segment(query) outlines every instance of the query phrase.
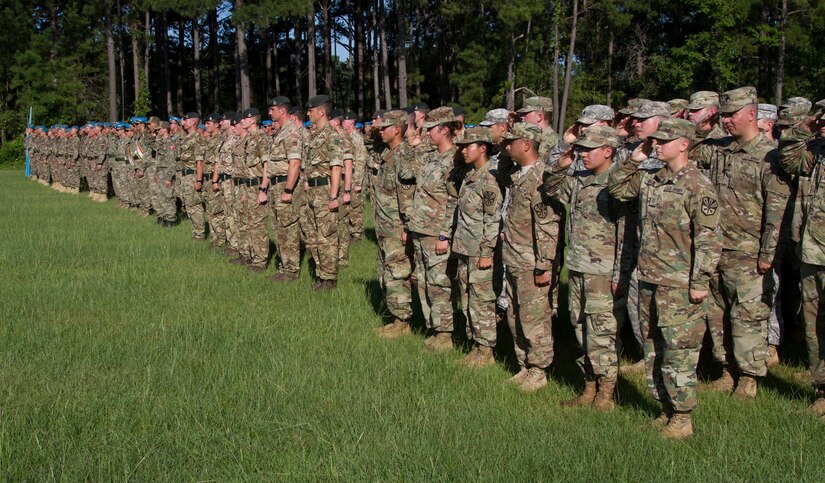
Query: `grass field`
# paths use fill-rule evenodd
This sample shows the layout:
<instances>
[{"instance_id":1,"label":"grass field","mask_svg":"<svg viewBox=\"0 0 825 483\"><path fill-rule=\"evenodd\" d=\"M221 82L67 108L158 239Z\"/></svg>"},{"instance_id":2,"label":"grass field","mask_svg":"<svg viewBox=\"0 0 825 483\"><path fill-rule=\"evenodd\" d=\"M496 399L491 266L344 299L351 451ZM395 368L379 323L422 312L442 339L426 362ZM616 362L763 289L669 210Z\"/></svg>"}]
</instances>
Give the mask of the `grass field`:
<instances>
[{"instance_id":1,"label":"grass field","mask_svg":"<svg viewBox=\"0 0 825 483\"><path fill-rule=\"evenodd\" d=\"M573 395L582 384L573 367L574 349L569 330L559 326L552 382L547 389L529 396L501 383L509 377L505 350L498 367L475 371L454 365L461 352L438 356L423 351L421 334L395 341L379 340L370 329L381 324L374 244L368 237L353 246L350 268L343 269L337 292L313 294L305 269L298 284L276 285L229 262L204 243L191 242L186 224L166 230L110 201L99 205L82 196L61 194L25 179L20 171L0 171L0 478L4 480L268 480L675 481L825 481L825 423L801 413L813 392L792 376L803 367L783 365L773 371L756 402L740 402L722 395L702 393L695 417L696 438L685 442L664 441L650 425L659 408L646 394L642 378L621 379L618 409L610 414L558 408L559 401Z\"/></svg>"}]
</instances>

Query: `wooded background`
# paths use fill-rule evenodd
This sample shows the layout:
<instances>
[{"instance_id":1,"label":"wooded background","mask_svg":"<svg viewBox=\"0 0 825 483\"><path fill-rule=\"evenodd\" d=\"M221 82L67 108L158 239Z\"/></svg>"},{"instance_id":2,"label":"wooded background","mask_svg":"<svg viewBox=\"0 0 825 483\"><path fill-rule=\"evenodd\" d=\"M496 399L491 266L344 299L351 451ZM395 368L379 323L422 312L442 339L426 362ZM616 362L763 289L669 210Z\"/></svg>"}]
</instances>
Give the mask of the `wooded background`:
<instances>
[{"instance_id":1,"label":"wooded background","mask_svg":"<svg viewBox=\"0 0 825 483\"><path fill-rule=\"evenodd\" d=\"M1 0L0 19L0 142L19 135L32 105L36 124L124 119L134 114L167 116L193 110L205 113L265 106L267 99L279 93L300 104L316 93L329 94L339 107L369 116L376 108L402 107L420 101L436 105L459 104L467 110L469 121L478 121L489 108L517 106L525 95L537 94L552 97L557 107L553 125L574 117L584 105L598 102L619 107L631 96L666 100L704 89L722 91L745 84L755 85L763 100L779 104L787 96L825 97L825 1L816 0L419 0L233 0Z\"/></svg>"}]
</instances>

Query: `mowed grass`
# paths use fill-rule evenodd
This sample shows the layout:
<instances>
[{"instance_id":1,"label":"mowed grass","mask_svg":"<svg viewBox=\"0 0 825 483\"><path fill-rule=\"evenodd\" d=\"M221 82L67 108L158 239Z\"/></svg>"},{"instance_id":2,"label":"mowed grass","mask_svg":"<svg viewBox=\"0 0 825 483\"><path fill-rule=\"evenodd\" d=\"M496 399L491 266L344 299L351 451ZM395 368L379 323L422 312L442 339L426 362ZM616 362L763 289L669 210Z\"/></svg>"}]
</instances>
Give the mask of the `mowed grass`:
<instances>
[{"instance_id":1,"label":"mowed grass","mask_svg":"<svg viewBox=\"0 0 825 483\"><path fill-rule=\"evenodd\" d=\"M350 267L343 269L337 292L313 294L306 268L299 283L277 285L230 263L203 242L191 242L188 223L166 230L110 201L100 205L80 196L61 194L25 179L19 171L0 171L0 478L6 480L271 480L418 481L422 480L641 481L825 481L825 423L802 413L813 392L792 376L803 368L782 366L770 377L756 402L742 403L723 395L702 393L695 417L696 438L685 442L664 441L650 425L659 408L646 394L641 376L621 379L619 409L607 415L587 409L565 410L557 406L582 386L572 362L576 355L569 329L557 327L556 360L550 387L532 396L502 384L510 375L506 360L493 369L473 370L454 365L461 352L437 356L423 351L421 334L395 341L379 340L370 330L380 324L382 308L377 290L374 241L367 238L353 245Z\"/></svg>"}]
</instances>

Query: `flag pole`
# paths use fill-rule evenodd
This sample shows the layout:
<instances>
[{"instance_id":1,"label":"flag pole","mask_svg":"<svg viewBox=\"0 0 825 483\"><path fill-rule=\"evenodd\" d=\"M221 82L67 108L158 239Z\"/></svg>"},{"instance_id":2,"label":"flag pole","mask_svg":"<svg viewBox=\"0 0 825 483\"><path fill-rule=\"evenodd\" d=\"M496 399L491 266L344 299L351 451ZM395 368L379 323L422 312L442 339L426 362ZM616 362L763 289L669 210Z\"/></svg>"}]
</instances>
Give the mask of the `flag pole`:
<instances>
[{"instance_id":1,"label":"flag pole","mask_svg":"<svg viewBox=\"0 0 825 483\"><path fill-rule=\"evenodd\" d=\"M26 160L25 169L25 176L30 178L31 174L31 168L29 152L29 138L30 134L27 133L25 140L25 162ZM32 124L32 108L30 105L30 109L28 117L27 128L28 130Z\"/></svg>"}]
</instances>

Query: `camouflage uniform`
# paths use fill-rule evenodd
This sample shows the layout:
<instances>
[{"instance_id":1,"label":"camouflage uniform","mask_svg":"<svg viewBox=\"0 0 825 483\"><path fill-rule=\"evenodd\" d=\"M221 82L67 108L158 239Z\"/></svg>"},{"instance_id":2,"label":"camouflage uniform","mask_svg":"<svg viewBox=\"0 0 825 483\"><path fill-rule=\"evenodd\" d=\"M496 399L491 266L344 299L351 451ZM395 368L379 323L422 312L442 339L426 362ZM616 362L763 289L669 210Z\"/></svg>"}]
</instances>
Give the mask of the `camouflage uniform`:
<instances>
[{"instance_id":1,"label":"camouflage uniform","mask_svg":"<svg viewBox=\"0 0 825 483\"><path fill-rule=\"evenodd\" d=\"M805 327L810 373L819 398L825 397L825 327L825 218L825 190L823 180L825 176L825 139L818 133L807 133L798 126L784 132L780 142L780 163L787 172L799 176L801 213L801 236L797 251L801 264L802 318ZM820 106L818 117L825 108L825 100L816 103Z\"/></svg>"},{"instance_id":2,"label":"camouflage uniform","mask_svg":"<svg viewBox=\"0 0 825 483\"><path fill-rule=\"evenodd\" d=\"M179 159L178 172L179 186L178 195L181 199L188 216L192 224L192 237L199 240L206 239L206 226L204 212L203 196L202 191L195 191L197 162L203 162L203 154L204 144L201 135L196 131L185 135L176 142L176 149Z\"/></svg>"},{"instance_id":3,"label":"camouflage uniform","mask_svg":"<svg viewBox=\"0 0 825 483\"><path fill-rule=\"evenodd\" d=\"M688 413L696 407L696 370L704 328L704 304L692 304L689 299L689 289L707 291L721 250L720 211L717 196L710 182L689 162L676 173L663 169L654 173L640 170L639 162L629 159L610 172L609 192L618 199L628 201L639 198L641 208L640 229L640 250L638 260L640 287L640 310L645 336L644 352L648 387L652 396L679 413ZM661 122L657 135L664 137L675 133L681 137L693 137L693 125L687 121L674 119ZM677 130L666 127L676 121ZM680 124L688 125L690 129L682 128Z\"/></svg>"},{"instance_id":4,"label":"camouflage uniform","mask_svg":"<svg viewBox=\"0 0 825 483\"><path fill-rule=\"evenodd\" d=\"M534 96L524 100L523 107L516 112L523 115L535 111L542 111L549 114L553 109L553 103L551 99L546 97ZM559 142L559 135L549 126L542 129L539 150L539 160L544 161L548 159L551 149Z\"/></svg>"},{"instance_id":5,"label":"camouflage uniform","mask_svg":"<svg viewBox=\"0 0 825 483\"><path fill-rule=\"evenodd\" d=\"M361 240L364 227L364 190L368 185L368 181L366 173L367 169L367 163L370 156L365 146L363 137L356 129L348 134L354 151L352 188L350 208L349 229L352 241Z\"/></svg>"},{"instance_id":6,"label":"camouflage uniform","mask_svg":"<svg viewBox=\"0 0 825 483\"><path fill-rule=\"evenodd\" d=\"M177 205L174 190L174 183L177 169L178 143L171 137L164 139L159 136L153 139L150 151L153 155L144 157L144 178L148 180L149 185L151 204L156 213L158 219L168 224L177 222Z\"/></svg>"},{"instance_id":7,"label":"camouflage uniform","mask_svg":"<svg viewBox=\"0 0 825 483\"><path fill-rule=\"evenodd\" d=\"M722 255L711 283L711 290L714 302L709 308L708 319L714 344L713 357L723 364L733 362L727 359L732 355L740 372L751 377L765 376L767 372L766 360L770 355L767 346L767 325L770 312L769 299L770 288L773 282L771 273L760 275L757 271L757 262L774 263L780 228L789 192L786 179L778 171L775 148L762 132L747 142L741 143L730 137L707 142L694 151L695 160L701 168L710 169L712 181L719 195L721 214L721 228L724 238ZM729 314L729 331L724 329L725 313ZM725 333L729 341L717 339L719 333Z\"/></svg>"},{"instance_id":8,"label":"camouflage uniform","mask_svg":"<svg viewBox=\"0 0 825 483\"><path fill-rule=\"evenodd\" d=\"M107 143L105 138L101 133L94 137L89 137L86 142L84 152L86 164L86 169L85 174L89 188L91 194L100 196L104 198L107 196L108 188L108 180Z\"/></svg>"},{"instance_id":9,"label":"camouflage uniform","mask_svg":"<svg viewBox=\"0 0 825 483\"><path fill-rule=\"evenodd\" d=\"M219 160L217 165L219 186L220 199L223 206L222 212L226 231L226 239L230 249L237 254L240 253L240 245L238 233L238 217L235 211L236 206L235 201L235 191L233 179L234 167L233 154L239 139L234 133L226 131L223 135L224 139L219 151Z\"/></svg>"},{"instance_id":10,"label":"camouflage uniform","mask_svg":"<svg viewBox=\"0 0 825 483\"><path fill-rule=\"evenodd\" d=\"M80 190L80 176L78 164L80 153L80 137L75 133L68 137L64 154L65 168L65 179L63 183L66 187L74 191Z\"/></svg>"},{"instance_id":11,"label":"camouflage uniform","mask_svg":"<svg viewBox=\"0 0 825 483\"><path fill-rule=\"evenodd\" d=\"M326 281L337 281L338 267L338 211L330 211L328 204L330 200L329 186L333 167L343 167L342 147L340 138L330 124L311 132L303 147L302 168L308 186L302 222L302 230L307 241L307 246L315 263L317 278ZM339 208L342 203L339 198Z\"/></svg>"},{"instance_id":12,"label":"camouflage uniform","mask_svg":"<svg viewBox=\"0 0 825 483\"><path fill-rule=\"evenodd\" d=\"M545 186L548 196L570 207L566 226L568 237L566 263L568 270L568 289L570 321L584 353L578 362L587 380L604 380L615 381L618 373L617 335L624 321L627 300L625 296L613 297L611 283L627 286L635 263L636 227L632 220L626 224L629 203L620 201L610 195L607 187L610 171L616 169L616 165L598 175L586 170L569 173L568 168L560 168L557 160L547 167ZM588 148L619 144L614 129L602 126L595 126L584 131L585 135L574 144Z\"/></svg>"},{"instance_id":13,"label":"camouflage uniform","mask_svg":"<svg viewBox=\"0 0 825 483\"><path fill-rule=\"evenodd\" d=\"M538 161L533 165L522 168L513 175L502 228L503 238L503 262L506 268L508 295L512 305L513 316L508 318L518 364L522 367L544 369L553 362L553 343L550 319L551 310L555 303L550 297L557 282L560 271L559 248L559 236L562 208L548 198L543 187L544 162ZM540 134L536 127L517 122L511 133L505 134L506 139L526 138L538 141ZM550 285L541 287L536 285L534 277L537 272L552 272Z\"/></svg>"},{"instance_id":14,"label":"camouflage uniform","mask_svg":"<svg viewBox=\"0 0 825 483\"><path fill-rule=\"evenodd\" d=\"M455 227L452 239L452 250L458 260L457 272L460 289L461 303L467 322L466 330L468 338L483 346L495 347L497 338L495 306L496 296L493 284L493 268L482 269L478 268L479 257L492 258L498 241L501 222L502 195L495 175L490 170L489 160L485 165L466 174L458 194ZM476 142L475 129L466 130L464 142Z\"/></svg>"},{"instance_id":15,"label":"camouflage uniform","mask_svg":"<svg viewBox=\"0 0 825 483\"><path fill-rule=\"evenodd\" d=\"M347 159L352 167L354 163L354 147L349 136L341 130L337 134L340 140L341 154L341 158L344 163L342 167L339 186L339 190L338 225L337 229L338 239L338 265L342 267L348 265L349 248L351 240L350 217L351 205L343 203L343 196L346 192L346 169Z\"/></svg>"},{"instance_id":16,"label":"camouflage uniform","mask_svg":"<svg viewBox=\"0 0 825 483\"><path fill-rule=\"evenodd\" d=\"M205 142L203 161L203 195L212 246L221 247L227 243L223 195L221 191L213 189L212 181L214 172L217 168L220 159L221 147L224 141L224 137L221 132L215 131Z\"/></svg>"},{"instance_id":17,"label":"camouflage uniform","mask_svg":"<svg viewBox=\"0 0 825 483\"><path fill-rule=\"evenodd\" d=\"M130 203L131 197L125 172L128 168L127 164L128 162L125 155L126 139L113 135L109 141L110 171L111 171L112 185L115 196L122 202L126 204Z\"/></svg>"},{"instance_id":18,"label":"camouflage uniform","mask_svg":"<svg viewBox=\"0 0 825 483\"><path fill-rule=\"evenodd\" d=\"M232 165L231 169L232 177L232 195L231 200L232 206L231 213L234 220L236 245L234 248L239 254L241 259L248 261L249 255L249 242L247 234L247 222L246 208L243 185L246 181L246 168L244 164L246 145L248 135L245 134L237 136L232 146L232 152L231 159Z\"/></svg>"},{"instance_id":19,"label":"camouflage uniform","mask_svg":"<svg viewBox=\"0 0 825 483\"><path fill-rule=\"evenodd\" d=\"M304 195L303 183L299 178L293 188L291 203L283 203L279 198L287 186L287 182L290 160L302 161L303 151L303 140L298 128L292 123L286 123L276 134L272 142L271 148L270 161L267 167L267 174L270 178L269 201L271 211L270 215L275 242L279 259L278 272L293 279L298 276L300 269L300 256L301 234L299 221L301 208L304 203Z\"/></svg>"}]
</instances>

